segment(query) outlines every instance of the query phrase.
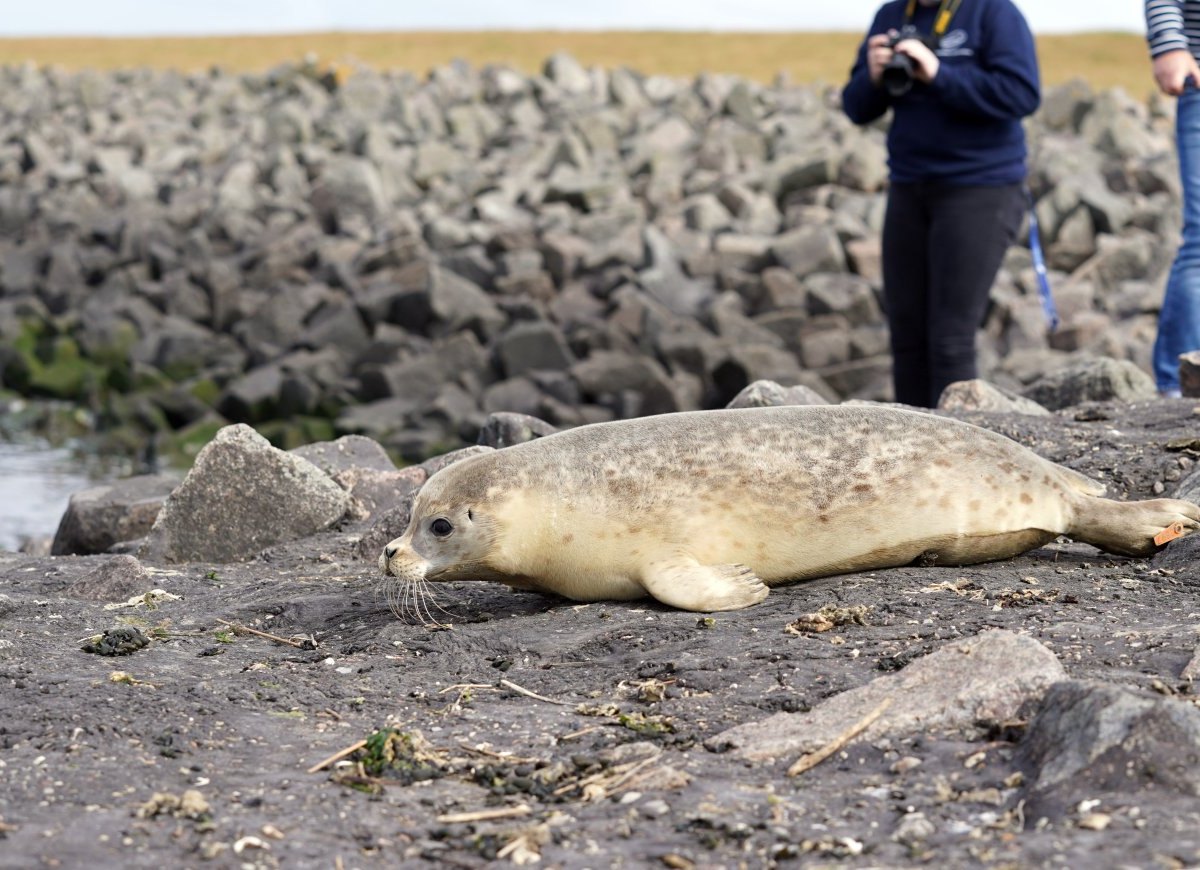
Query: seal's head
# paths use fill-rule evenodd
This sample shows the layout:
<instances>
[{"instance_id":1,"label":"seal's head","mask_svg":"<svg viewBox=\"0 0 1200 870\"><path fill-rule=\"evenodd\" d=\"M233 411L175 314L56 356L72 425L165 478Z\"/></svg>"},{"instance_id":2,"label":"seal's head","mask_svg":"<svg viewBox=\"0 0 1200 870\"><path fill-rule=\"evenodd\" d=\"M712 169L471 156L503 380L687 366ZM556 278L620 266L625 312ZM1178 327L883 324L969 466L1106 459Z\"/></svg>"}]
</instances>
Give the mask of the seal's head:
<instances>
[{"instance_id":1,"label":"seal's head","mask_svg":"<svg viewBox=\"0 0 1200 870\"><path fill-rule=\"evenodd\" d=\"M414 502L408 526L403 534L386 545L379 562L382 572L403 582L442 581L483 578L492 573L486 561L496 537L496 523L490 503L470 468L451 466L435 474L423 487Z\"/></svg>"}]
</instances>

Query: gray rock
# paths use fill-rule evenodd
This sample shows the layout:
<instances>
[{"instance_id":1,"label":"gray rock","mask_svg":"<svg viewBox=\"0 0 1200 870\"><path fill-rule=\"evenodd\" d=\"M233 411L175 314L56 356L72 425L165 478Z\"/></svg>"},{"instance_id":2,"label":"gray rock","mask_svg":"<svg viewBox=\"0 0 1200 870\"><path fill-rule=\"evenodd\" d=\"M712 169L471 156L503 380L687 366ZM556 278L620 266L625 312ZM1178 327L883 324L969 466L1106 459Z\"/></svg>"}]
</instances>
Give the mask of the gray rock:
<instances>
[{"instance_id":1,"label":"gray rock","mask_svg":"<svg viewBox=\"0 0 1200 870\"><path fill-rule=\"evenodd\" d=\"M1183 701L1100 682L1065 680L1049 688L1020 745L1019 762L1026 772L1027 818L1059 818L1083 800L1111 795L1125 802L1144 792L1170 793L1191 798L1200 797L1200 710Z\"/></svg>"},{"instance_id":2,"label":"gray rock","mask_svg":"<svg viewBox=\"0 0 1200 870\"><path fill-rule=\"evenodd\" d=\"M636 396L637 413L629 416L674 412L682 409L671 379L658 363L651 359L610 351L599 351L571 367L570 371L585 396L596 398L621 396L625 392Z\"/></svg>"},{"instance_id":3,"label":"gray rock","mask_svg":"<svg viewBox=\"0 0 1200 870\"><path fill-rule=\"evenodd\" d=\"M1022 395L1052 411L1091 401L1141 401L1155 398L1157 394L1153 378L1132 362L1107 358L1081 360L1045 375L1029 386Z\"/></svg>"},{"instance_id":4,"label":"gray rock","mask_svg":"<svg viewBox=\"0 0 1200 870\"><path fill-rule=\"evenodd\" d=\"M820 147L804 153L786 155L776 160L771 167L771 175L767 182L768 187L778 202L784 202L792 193L831 183L836 180L841 159L837 149L830 147Z\"/></svg>"},{"instance_id":5,"label":"gray rock","mask_svg":"<svg viewBox=\"0 0 1200 870\"><path fill-rule=\"evenodd\" d=\"M1179 370L1180 384L1182 396L1189 398L1200 398L1200 350L1195 350L1179 355Z\"/></svg>"},{"instance_id":6,"label":"gray rock","mask_svg":"<svg viewBox=\"0 0 1200 870\"><path fill-rule=\"evenodd\" d=\"M492 452L492 448L485 445L476 445L449 452L429 459L419 466L423 470L431 477L444 468L467 459Z\"/></svg>"},{"instance_id":7,"label":"gray rock","mask_svg":"<svg viewBox=\"0 0 1200 870\"><path fill-rule=\"evenodd\" d=\"M179 483L181 478L173 474L154 474L128 478L108 485L91 488L74 493L61 520L51 548L52 555L82 555L106 552L115 544L144 537L151 529L166 499Z\"/></svg>"},{"instance_id":8,"label":"gray rock","mask_svg":"<svg viewBox=\"0 0 1200 870\"><path fill-rule=\"evenodd\" d=\"M825 405L829 404L826 399L810 387L802 385L785 387L773 381L759 380L748 385L726 406L730 408L753 408L760 407Z\"/></svg>"},{"instance_id":9,"label":"gray rock","mask_svg":"<svg viewBox=\"0 0 1200 870\"><path fill-rule=\"evenodd\" d=\"M815 273L804 280L810 314L814 315L839 314L846 316L851 323L878 323L882 318L878 301L870 284L863 278L846 273Z\"/></svg>"},{"instance_id":10,"label":"gray rock","mask_svg":"<svg viewBox=\"0 0 1200 870\"><path fill-rule=\"evenodd\" d=\"M484 446L499 449L540 438L558 431L556 427L544 421L529 415L506 412L496 412L489 415L479 433L478 443Z\"/></svg>"},{"instance_id":11,"label":"gray rock","mask_svg":"<svg viewBox=\"0 0 1200 870\"><path fill-rule=\"evenodd\" d=\"M101 559L96 567L72 583L64 592L69 596L91 601L112 603L123 602L136 595L150 591L154 584L152 576L136 558L130 555L117 555Z\"/></svg>"},{"instance_id":12,"label":"gray rock","mask_svg":"<svg viewBox=\"0 0 1200 870\"><path fill-rule=\"evenodd\" d=\"M585 94L591 89L592 85L591 77L579 62L570 55L564 52L559 52L551 56L545 63L543 72L547 79L555 83L559 87L570 94Z\"/></svg>"},{"instance_id":13,"label":"gray rock","mask_svg":"<svg viewBox=\"0 0 1200 870\"><path fill-rule=\"evenodd\" d=\"M1037 416L1048 416L1050 412L1044 407L1030 400L1003 388L980 379L952 383L945 388L938 402L938 409L946 411L979 411L999 413L1016 413Z\"/></svg>"},{"instance_id":14,"label":"gray rock","mask_svg":"<svg viewBox=\"0 0 1200 870\"><path fill-rule=\"evenodd\" d=\"M356 218L366 221L368 225L384 214L389 205L389 198L384 188L382 179L376 166L364 158L340 156L327 163L313 189L313 206L328 231L335 231Z\"/></svg>"},{"instance_id":15,"label":"gray rock","mask_svg":"<svg viewBox=\"0 0 1200 870\"><path fill-rule=\"evenodd\" d=\"M461 332L439 340L426 352L415 355L398 363L369 368L365 367L360 371L364 398L371 399L393 397L411 404L432 400L445 384L486 380L489 365L487 354L473 333Z\"/></svg>"},{"instance_id":16,"label":"gray rock","mask_svg":"<svg viewBox=\"0 0 1200 870\"><path fill-rule=\"evenodd\" d=\"M769 264L774 243L770 237L750 236L732 233L726 233L714 237L713 250L717 259L718 266L723 269L735 269L748 272L757 272Z\"/></svg>"},{"instance_id":17,"label":"gray rock","mask_svg":"<svg viewBox=\"0 0 1200 870\"><path fill-rule=\"evenodd\" d=\"M319 442L301 446L290 451L294 455L301 457L311 463L333 479L341 471L352 469L361 469L385 472L395 471L396 467L384 448L377 441L358 435L348 435L331 442Z\"/></svg>"},{"instance_id":18,"label":"gray rock","mask_svg":"<svg viewBox=\"0 0 1200 870\"><path fill-rule=\"evenodd\" d=\"M267 547L320 532L343 518L349 506L349 496L325 474L305 459L274 448L251 428L241 424L223 428L199 453L192 469L167 499L143 549L143 557L171 562L228 562L248 560Z\"/></svg>"},{"instance_id":19,"label":"gray rock","mask_svg":"<svg viewBox=\"0 0 1200 870\"><path fill-rule=\"evenodd\" d=\"M505 318L495 303L481 288L469 280L446 269L436 268L432 272L428 294L430 310L434 318L436 335L448 335L468 329L485 338L491 336L504 326Z\"/></svg>"},{"instance_id":20,"label":"gray rock","mask_svg":"<svg viewBox=\"0 0 1200 870\"><path fill-rule=\"evenodd\" d=\"M814 322L802 328L799 338L799 354L800 360L806 369L820 369L848 362L851 356L851 338L849 329L844 325L835 322L843 319L835 316L820 317L821 321L835 321L833 325L827 326Z\"/></svg>"},{"instance_id":21,"label":"gray rock","mask_svg":"<svg viewBox=\"0 0 1200 870\"><path fill-rule=\"evenodd\" d=\"M486 413L511 412L532 416L536 416L541 413L546 397L531 377L536 371L529 377L520 377L503 380L489 386L484 391L481 401L481 407Z\"/></svg>"},{"instance_id":22,"label":"gray rock","mask_svg":"<svg viewBox=\"0 0 1200 870\"><path fill-rule=\"evenodd\" d=\"M347 515L350 520L368 520L401 509L407 509L411 504L415 494L424 483L428 476L424 469L416 467L386 470L361 466L354 466L335 471L331 478L350 495L350 504Z\"/></svg>"},{"instance_id":23,"label":"gray rock","mask_svg":"<svg viewBox=\"0 0 1200 870\"><path fill-rule=\"evenodd\" d=\"M761 721L738 725L705 741L710 749L731 749L737 758L757 761L796 756L823 747L886 702L885 712L858 738L867 741L933 731L979 736L991 725L1014 721L1040 700L1048 687L1066 677L1062 666L1052 652L1032 638L1007 631L987 631L969 639L949 642L933 653L915 661L896 674L879 677L864 686L835 695L807 713L779 713Z\"/></svg>"},{"instance_id":24,"label":"gray rock","mask_svg":"<svg viewBox=\"0 0 1200 870\"><path fill-rule=\"evenodd\" d=\"M1081 78L1075 78L1063 84L1045 89L1039 114L1042 123L1051 130L1073 133L1079 130L1083 120L1092 107L1093 93L1089 84Z\"/></svg>"},{"instance_id":25,"label":"gray rock","mask_svg":"<svg viewBox=\"0 0 1200 870\"><path fill-rule=\"evenodd\" d=\"M268 364L252 370L229 384L218 400L216 408L223 416L232 421L251 423L269 420L279 415L284 379L283 369L277 364Z\"/></svg>"},{"instance_id":26,"label":"gray rock","mask_svg":"<svg viewBox=\"0 0 1200 870\"><path fill-rule=\"evenodd\" d=\"M869 192L879 191L885 186L888 176L886 148L882 142L868 136L860 136L850 141L838 170L838 180L840 184L853 189Z\"/></svg>"},{"instance_id":27,"label":"gray rock","mask_svg":"<svg viewBox=\"0 0 1200 870\"><path fill-rule=\"evenodd\" d=\"M511 378L536 369L562 370L570 367L576 361L559 330L546 321L516 323L498 338L496 348L502 369Z\"/></svg>"},{"instance_id":28,"label":"gray rock","mask_svg":"<svg viewBox=\"0 0 1200 870\"><path fill-rule=\"evenodd\" d=\"M795 275L802 278L820 272L834 273L845 271L846 263L844 251L836 233L831 227L816 226L801 228L777 237L771 242L770 251L776 261Z\"/></svg>"}]
</instances>

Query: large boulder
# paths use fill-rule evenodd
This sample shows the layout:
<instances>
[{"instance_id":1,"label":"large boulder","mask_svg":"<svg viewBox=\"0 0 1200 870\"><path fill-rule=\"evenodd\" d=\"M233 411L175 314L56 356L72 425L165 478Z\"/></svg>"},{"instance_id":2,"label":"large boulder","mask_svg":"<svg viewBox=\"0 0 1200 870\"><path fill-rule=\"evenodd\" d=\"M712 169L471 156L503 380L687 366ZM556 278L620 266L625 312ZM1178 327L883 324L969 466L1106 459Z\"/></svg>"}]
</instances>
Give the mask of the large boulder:
<instances>
[{"instance_id":1,"label":"large boulder","mask_svg":"<svg viewBox=\"0 0 1200 870\"><path fill-rule=\"evenodd\" d=\"M1007 631L988 631L967 640L957 640L912 663L898 673L882 676L859 688L843 692L806 713L778 713L766 719L736 726L709 739L709 748L733 751L737 757L758 762L811 752L826 745L882 706L884 713L863 733L866 740L934 731L979 735L989 727L1019 719L1022 712L1039 700L1047 687L1066 677L1062 665L1051 651L1032 638Z\"/></svg>"},{"instance_id":2,"label":"large boulder","mask_svg":"<svg viewBox=\"0 0 1200 870\"><path fill-rule=\"evenodd\" d=\"M222 428L213 440L200 451L190 472L167 500L141 553L144 557L172 562L232 562L250 559L267 547L315 534L333 525L345 515L350 502L349 495L321 470L302 457L279 450L248 426L240 424Z\"/></svg>"}]
</instances>

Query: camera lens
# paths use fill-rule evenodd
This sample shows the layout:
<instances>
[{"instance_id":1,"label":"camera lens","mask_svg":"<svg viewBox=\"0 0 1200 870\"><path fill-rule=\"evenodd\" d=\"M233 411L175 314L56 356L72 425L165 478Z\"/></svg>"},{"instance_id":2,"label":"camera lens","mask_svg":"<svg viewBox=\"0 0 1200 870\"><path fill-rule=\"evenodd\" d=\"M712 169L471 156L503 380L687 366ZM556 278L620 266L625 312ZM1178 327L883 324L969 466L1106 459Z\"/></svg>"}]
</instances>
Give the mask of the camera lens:
<instances>
[{"instance_id":1,"label":"camera lens","mask_svg":"<svg viewBox=\"0 0 1200 870\"><path fill-rule=\"evenodd\" d=\"M913 67L912 60L907 55L896 53L884 67L881 78L884 87L891 97L900 97L907 93L913 85Z\"/></svg>"}]
</instances>

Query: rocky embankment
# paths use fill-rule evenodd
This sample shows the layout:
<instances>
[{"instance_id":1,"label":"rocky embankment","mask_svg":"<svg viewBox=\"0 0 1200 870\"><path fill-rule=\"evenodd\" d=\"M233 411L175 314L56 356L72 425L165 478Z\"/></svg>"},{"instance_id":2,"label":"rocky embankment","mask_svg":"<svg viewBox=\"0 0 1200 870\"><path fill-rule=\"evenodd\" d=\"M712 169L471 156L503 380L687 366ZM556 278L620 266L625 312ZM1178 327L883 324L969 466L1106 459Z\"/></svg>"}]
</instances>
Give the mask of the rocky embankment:
<instances>
[{"instance_id":1,"label":"rocky embankment","mask_svg":"<svg viewBox=\"0 0 1200 870\"><path fill-rule=\"evenodd\" d=\"M363 70L342 81L301 64L258 75L130 71L106 74L20 67L0 70L0 383L11 392L86 402L104 426L131 433L174 430L202 445L226 422L249 422L282 446L361 432L414 461L471 440L491 411L525 412L560 426L723 404L760 377L809 388L828 399L887 399L889 362L880 306L879 241L886 175L883 126L858 129L840 115L834 90L703 75L691 81L584 67L556 55L539 76L454 64L418 76ZM1085 356L1131 362L1144 371L1180 211L1167 105L1074 84L1052 90L1030 128L1035 196L1064 326L1048 336L1025 247L1014 247L997 282L982 344L983 374L996 384L1041 400L1035 380Z\"/></svg>"}]
</instances>

